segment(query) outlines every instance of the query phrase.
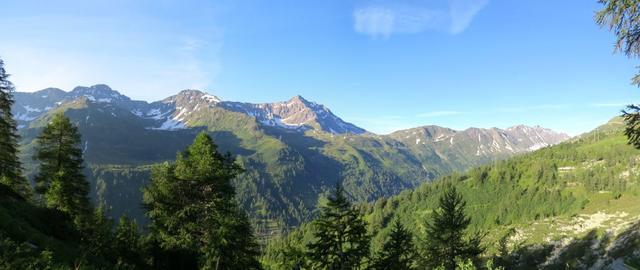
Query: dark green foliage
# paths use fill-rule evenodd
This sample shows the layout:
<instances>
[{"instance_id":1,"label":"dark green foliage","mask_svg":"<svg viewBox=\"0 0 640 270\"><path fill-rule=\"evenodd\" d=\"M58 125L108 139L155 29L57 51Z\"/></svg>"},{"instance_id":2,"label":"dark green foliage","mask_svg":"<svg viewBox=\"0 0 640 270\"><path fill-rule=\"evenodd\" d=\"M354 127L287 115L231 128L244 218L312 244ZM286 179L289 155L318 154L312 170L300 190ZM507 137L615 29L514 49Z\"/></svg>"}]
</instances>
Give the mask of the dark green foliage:
<instances>
[{"instance_id":1,"label":"dark green foliage","mask_svg":"<svg viewBox=\"0 0 640 270\"><path fill-rule=\"evenodd\" d=\"M82 172L83 165L82 151L80 147L81 139L77 129L63 114L56 114L37 139L36 153L33 158L40 162L39 171L35 178L37 192L44 195L44 202L48 207L59 210L75 218L81 218L87 216L90 211L91 206L88 199L89 185Z\"/></svg>"},{"instance_id":2,"label":"dark green foliage","mask_svg":"<svg viewBox=\"0 0 640 270\"><path fill-rule=\"evenodd\" d=\"M629 57L634 58L640 56L640 1L636 0L599 0L600 3L604 5L604 8L596 13L596 22L600 25L607 28L616 35L616 41L615 50L623 53ZM623 115L627 126L625 132L629 139L629 143L640 149L640 107L637 105L628 105L626 110L623 110ZM632 80L633 84L640 86L640 74L636 74Z\"/></svg>"},{"instance_id":3,"label":"dark green foliage","mask_svg":"<svg viewBox=\"0 0 640 270\"><path fill-rule=\"evenodd\" d=\"M440 198L438 208L434 210L431 220L427 223L426 230L428 263L435 267L442 265L448 270L453 270L456 266L456 260L476 259L484 250L480 245L482 239L480 235L474 235L470 237L467 234L467 229L470 224L470 220L465 211L466 203L461 194L458 193L455 187L448 187Z\"/></svg>"},{"instance_id":4,"label":"dark green foliage","mask_svg":"<svg viewBox=\"0 0 640 270\"><path fill-rule=\"evenodd\" d=\"M393 224L387 240L375 258L371 268L383 270L400 270L413 269L413 265L415 257L415 250L412 233L401 224L399 220L395 220Z\"/></svg>"},{"instance_id":5,"label":"dark green foliage","mask_svg":"<svg viewBox=\"0 0 640 270\"><path fill-rule=\"evenodd\" d=\"M194 254L193 258L202 269L256 269L261 268L257 260L258 250L250 223L242 210L237 207L234 197L234 191L230 181L241 171L231 156L218 153L217 147L206 133L200 133L192 145L183 153L178 155L176 164L163 163L153 169L151 184L144 189L145 206L148 210L147 215L151 221L150 229L161 248L169 252L176 251Z\"/></svg>"},{"instance_id":6,"label":"dark green foliage","mask_svg":"<svg viewBox=\"0 0 640 270\"><path fill-rule=\"evenodd\" d=\"M281 236L268 241L263 253L261 260L266 269L273 270L309 269L308 253L307 246L317 239L314 237L315 225L312 223L304 223L300 227L288 232Z\"/></svg>"},{"instance_id":7,"label":"dark green foliage","mask_svg":"<svg viewBox=\"0 0 640 270\"><path fill-rule=\"evenodd\" d=\"M625 134L628 138L630 144L639 149L640 149L640 106L631 104L627 106L627 110L623 110L623 116L627 125L625 130Z\"/></svg>"},{"instance_id":8,"label":"dark green foliage","mask_svg":"<svg viewBox=\"0 0 640 270\"><path fill-rule=\"evenodd\" d=\"M147 184L149 170L144 169L144 173L122 173L121 167L129 167L135 170L157 163L175 159L175 153L184 149L192 142L198 132L205 129L220 147L221 152L229 151L237 156L237 162L246 170L233 180L237 201L252 219L261 239L276 236L282 231L313 219L319 194L333 187L326 179L340 179L349 195L354 201L363 202L394 195L405 189L413 188L421 183L452 172L470 168L497 158L505 158L511 154L499 154L479 157L474 155L478 141L469 139L457 141L452 147L447 144L436 144L417 145L399 134L386 136L353 135L335 136L323 133L300 133L262 126L255 118L245 114L229 111L217 106L200 106L199 110L191 113L188 119L183 119L193 128L171 131L146 129L157 124L153 120L140 118L132 114L128 104L96 102L81 98L73 101L63 103L20 130L25 152L31 154L33 139L55 112L63 112L78 126L83 138L83 147L88 146L83 154L87 170L86 175L92 187L100 187L108 195L100 198L109 208L111 217L116 219L123 214L129 215L141 224L145 223L143 209L132 207L142 205L140 188ZM33 174L37 165L26 160L24 166L28 176ZM44 92L36 94L20 94L38 100Z\"/></svg>"},{"instance_id":9,"label":"dark green foliage","mask_svg":"<svg viewBox=\"0 0 640 270\"><path fill-rule=\"evenodd\" d=\"M346 197L346 193L339 182L336 187L334 196L329 198L326 206L321 207L320 217L313 222L315 227L314 235L316 240L308 245L308 255L314 269L360 269L364 259L369 255L369 244L370 238L367 232L365 223L362 219L360 214L351 204Z\"/></svg>"},{"instance_id":10,"label":"dark green foliage","mask_svg":"<svg viewBox=\"0 0 640 270\"><path fill-rule=\"evenodd\" d=\"M106 267L109 263L110 260L116 256L113 248L114 242L113 228L114 224L112 220L106 216L103 207L99 207L94 210L93 214L90 218L90 222L83 223L81 229L81 245L80 262L91 261Z\"/></svg>"},{"instance_id":11,"label":"dark green foliage","mask_svg":"<svg viewBox=\"0 0 640 270\"><path fill-rule=\"evenodd\" d=\"M37 249L26 243L19 244L0 234L0 269L44 270L58 269L61 266L57 266L53 259L53 253L47 250L39 251Z\"/></svg>"},{"instance_id":12,"label":"dark green foliage","mask_svg":"<svg viewBox=\"0 0 640 270\"><path fill-rule=\"evenodd\" d=\"M31 194L30 186L22 174L22 167L18 155L18 143L19 137L17 133L17 125L12 115L11 108L14 102L13 97L14 88L11 82L8 80L9 76L6 72L3 60L0 58L0 182L10 187L25 198L30 198Z\"/></svg>"},{"instance_id":13,"label":"dark green foliage","mask_svg":"<svg viewBox=\"0 0 640 270\"><path fill-rule=\"evenodd\" d=\"M116 251L117 265L121 268L125 268L125 266L129 268L134 268L134 266L142 267L144 264L143 256L140 254L143 250L142 241L140 237L140 232L137 224L126 216L121 216L115 230L114 237L115 238L113 243L115 253Z\"/></svg>"},{"instance_id":14,"label":"dark green foliage","mask_svg":"<svg viewBox=\"0 0 640 270\"><path fill-rule=\"evenodd\" d=\"M93 214L85 218L81 224L74 222L69 215L57 209L47 208L36 205L26 200L3 184L0 184L0 269L149 269L152 265L147 262L147 258L151 252L138 233L137 225L126 218L122 218L114 231L114 222L106 216L102 206L95 210Z\"/></svg>"},{"instance_id":15,"label":"dark green foliage","mask_svg":"<svg viewBox=\"0 0 640 270\"><path fill-rule=\"evenodd\" d=\"M4 184L0 184L0 269L44 269L59 264L55 262L65 261L69 262L76 251L74 240L78 235L73 226L67 223L68 219L55 210L37 207L28 201Z\"/></svg>"},{"instance_id":16,"label":"dark green foliage","mask_svg":"<svg viewBox=\"0 0 640 270\"><path fill-rule=\"evenodd\" d=\"M625 54L632 57L640 56L640 1L634 0L599 0L598 2L604 5L604 8L596 13L595 19L598 24L614 32L617 38L615 47L616 51L621 51Z\"/></svg>"}]
</instances>

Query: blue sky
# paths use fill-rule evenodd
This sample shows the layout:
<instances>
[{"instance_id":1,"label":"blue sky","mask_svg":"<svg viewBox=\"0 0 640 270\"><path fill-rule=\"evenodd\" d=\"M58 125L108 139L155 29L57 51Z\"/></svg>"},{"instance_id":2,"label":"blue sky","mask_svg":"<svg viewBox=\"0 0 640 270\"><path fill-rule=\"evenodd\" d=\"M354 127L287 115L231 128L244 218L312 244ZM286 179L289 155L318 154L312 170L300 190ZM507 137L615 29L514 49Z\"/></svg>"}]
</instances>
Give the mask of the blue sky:
<instances>
[{"instance_id":1,"label":"blue sky","mask_svg":"<svg viewBox=\"0 0 640 270\"><path fill-rule=\"evenodd\" d=\"M469 127L506 127L518 124L541 125L575 135L593 128L616 115L625 103L640 101L640 90L629 84L638 62L613 53L613 36L593 23L593 14L599 7L596 0L532 0L528 1L464 0L301 1L297 0L267 1L123 1L39 1L4 1L0 21L3 31L0 53L19 91L33 91L48 87L70 90L75 86L105 83L133 98L154 101L188 88L203 89L225 100L263 102L286 100L297 94L326 105L342 118L377 133L430 124L462 129Z\"/></svg>"}]
</instances>

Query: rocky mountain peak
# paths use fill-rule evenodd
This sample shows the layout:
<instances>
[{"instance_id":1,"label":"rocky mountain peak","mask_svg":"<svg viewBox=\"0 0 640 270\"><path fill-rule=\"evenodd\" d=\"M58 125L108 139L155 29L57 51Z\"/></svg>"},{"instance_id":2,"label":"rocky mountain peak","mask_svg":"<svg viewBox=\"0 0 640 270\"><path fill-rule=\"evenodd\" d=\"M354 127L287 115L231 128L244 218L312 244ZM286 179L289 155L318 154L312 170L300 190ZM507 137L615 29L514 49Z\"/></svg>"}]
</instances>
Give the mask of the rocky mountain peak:
<instances>
[{"instance_id":1,"label":"rocky mountain peak","mask_svg":"<svg viewBox=\"0 0 640 270\"><path fill-rule=\"evenodd\" d=\"M308 102L305 98L300 95L295 95L297 96L293 96L288 102L289 103L308 103Z\"/></svg>"},{"instance_id":2,"label":"rocky mountain peak","mask_svg":"<svg viewBox=\"0 0 640 270\"><path fill-rule=\"evenodd\" d=\"M45 88L47 89L40 90L33 93L33 95L34 95L40 98L46 98L44 99L51 98L63 98L67 93L64 91L58 88Z\"/></svg>"},{"instance_id":3,"label":"rocky mountain peak","mask_svg":"<svg viewBox=\"0 0 640 270\"><path fill-rule=\"evenodd\" d=\"M389 135L412 146L429 145L434 142L437 147L443 147L447 149L454 147L467 151L467 155L484 156L492 156L498 154L510 155L516 153L533 151L543 147L554 145L562 142L570 138L568 135L537 126L532 127L523 125L520 125L506 129L492 128L487 129L479 128L469 128L462 131L453 130L436 126L426 126L395 132Z\"/></svg>"},{"instance_id":4,"label":"rocky mountain peak","mask_svg":"<svg viewBox=\"0 0 640 270\"><path fill-rule=\"evenodd\" d=\"M75 87L72 91L68 93L68 98L87 97L90 101L99 102L125 101L130 101L131 99L125 96L114 90L107 85L103 84L99 84L88 87L82 86Z\"/></svg>"},{"instance_id":5,"label":"rocky mountain peak","mask_svg":"<svg viewBox=\"0 0 640 270\"><path fill-rule=\"evenodd\" d=\"M200 90L193 89L181 90L177 95L168 98L164 101L172 102L181 103L179 104L192 103L192 104L201 102L212 103L218 103L222 101L219 97L212 95Z\"/></svg>"}]
</instances>

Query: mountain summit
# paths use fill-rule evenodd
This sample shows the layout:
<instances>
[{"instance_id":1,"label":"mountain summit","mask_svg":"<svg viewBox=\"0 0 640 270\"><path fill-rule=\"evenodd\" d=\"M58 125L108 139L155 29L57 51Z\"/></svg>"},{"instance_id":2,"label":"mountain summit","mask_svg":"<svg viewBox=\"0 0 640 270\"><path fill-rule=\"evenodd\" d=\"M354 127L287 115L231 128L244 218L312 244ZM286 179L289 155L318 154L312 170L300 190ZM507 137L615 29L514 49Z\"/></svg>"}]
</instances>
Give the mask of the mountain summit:
<instances>
[{"instance_id":1,"label":"mountain summit","mask_svg":"<svg viewBox=\"0 0 640 270\"><path fill-rule=\"evenodd\" d=\"M355 201L367 201L395 194L446 174L529 151L562 141L566 136L538 127L519 126L505 130L472 128L462 131L435 126L428 126L395 132L389 135L376 135L343 120L325 106L308 100L300 96L295 96L286 101L259 104L229 101L199 90L184 90L168 98L151 103L133 100L104 85L96 85L89 87L78 87L69 92L51 88L32 93L16 93L13 111L18 122L23 145L31 145L39 131L50 118L52 113L63 112L77 125L82 136L82 147L87 169L86 174L95 189L92 196L110 206L115 217L126 212L142 219L142 210L130 207L141 203L140 188L149 177L149 164L173 160L176 154L192 142L197 133L206 130L222 150L231 152L245 171L236 181L240 203L257 219L276 219L283 224L296 225L313 215L320 194L333 186L336 179L341 179L346 190ZM36 166L31 159L23 159L28 175L32 175ZM24 157L33 155L28 147ZM267 217L260 213L271 213Z\"/></svg>"},{"instance_id":2,"label":"mountain summit","mask_svg":"<svg viewBox=\"0 0 640 270\"><path fill-rule=\"evenodd\" d=\"M255 104L239 102L223 101L218 97L199 90L190 89L181 91L177 94L157 102L149 103L142 101L134 101L103 84L99 84L89 87L78 86L68 93L56 88L50 88L32 93L16 93L16 105L13 109L21 127L27 126L29 122L60 105L82 97L96 103L109 103L127 109L137 116L153 122L149 129L173 130L186 128L196 123L196 119L206 113L224 113L224 111L240 113L254 118L258 125L302 132L312 130L336 134L364 134L365 130L343 120L336 116L325 106L307 100L300 96L295 96L285 102Z\"/></svg>"},{"instance_id":3,"label":"mountain summit","mask_svg":"<svg viewBox=\"0 0 640 270\"><path fill-rule=\"evenodd\" d=\"M311 129L322 131L334 134L362 134L367 131L343 120L334 114L325 106L307 100L301 96L298 95L285 102L266 103L258 104L235 102L227 102L220 105L229 110L246 114L255 117L261 124L274 127L278 127L290 130L296 130L303 131Z\"/></svg>"}]
</instances>

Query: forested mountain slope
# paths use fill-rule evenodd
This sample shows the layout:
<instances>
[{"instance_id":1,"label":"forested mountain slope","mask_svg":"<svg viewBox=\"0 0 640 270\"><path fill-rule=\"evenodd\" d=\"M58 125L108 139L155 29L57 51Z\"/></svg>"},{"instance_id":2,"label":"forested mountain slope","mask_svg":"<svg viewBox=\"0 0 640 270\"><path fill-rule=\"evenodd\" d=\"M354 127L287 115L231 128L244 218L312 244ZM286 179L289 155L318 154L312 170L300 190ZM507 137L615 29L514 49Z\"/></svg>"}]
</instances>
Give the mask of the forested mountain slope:
<instances>
[{"instance_id":1,"label":"forested mountain slope","mask_svg":"<svg viewBox=\"0 0 640 270\"><path fill-rule=\"evenodd\" d=\"M482 166L463 173L454 173L431 183L426 183L413 190L402 191L399 195L381 199L373 203L362 205L362 211L373 235L372 246L373 251L380 249L382 241L389 231L393 220L398 219L413 232L417 239L418 247L425 235L425 226L443 191L449 185L455 186L467 202L467 213L471 218L472 230L485 232L486 258L494 257L509 269L567 269L580 269L627 265L640 266L640 171L640 151L627 144L621 118L615 118L606 124L569 142L541 149L535 152ZM266 260L276 266L280 250L304 250L304 246L311 238L311 227L304 225L283 240L273 242L268 250Z\"/></svg>"},{"instance_id":2,"label":"forested mountain slope","mask_svg":"<svg viewBox=\"0 0 640 270\"><path fill-rule=\"evenodd\" d=\"M486 165L463 174L453 174L431 184L425 184L418 188L387 199L382 199L366 208L366 212L372 228L378 232L378 240L387 229L387 222L395 216L400 218L418 233L423 229L424 220L428 218L444 185L452 183L462 192L468 203L468 211L474 227L489 232L486 241L489 252L497 252L499 240L504 237L512 254L509 258L533 269L540 263L550 267L566 265L577 267L593 266L597 268L626 259L631 263L640 253L640 232L636 229L640 221L640 164L640 151L627 144L621 119L615 118L605 125L570 142L542 149L533 153Z\"/></svg>"},{"instance_id":3,"label":"forested mountain slope","mask_svg":"<svg viewBox=\"0 0 640 270\"><path fill-rule=\"evenodd\" d=\"M218 97L195 90L186 90L166 99L151 103L132 100L105 85L97 85L90 87L78 87L69 92L51 88L32 93L17 93L14 114L19 123L23 149L22 154L29 175L36 170L31 157L34 138L53 113L62 111L79 126L88 175L96 201L109 207L114 217L127 214L137 218L142 217L140 189L149 178L151 164L173 159L175 154L191 142L199 131L206 130L223 151L231 151L246 171L235 182L240 202L256 220L265 221L257 226L264 228L296 224L311 217L319 196L341 178L351 198L361 201L368 201L392 195L444 175L562 141L569 136L537 127L529 129L530 133L516 132L519 128L505 130L493 129L472 129L458 131L437 127L426 127L402 131L387 135L372 134L339 118L324 106L297 96L285 102L258 104L223 101ZM442 137L428 135L427 130L446 130L446 142Z\"/></svg>"}]
</instances>

